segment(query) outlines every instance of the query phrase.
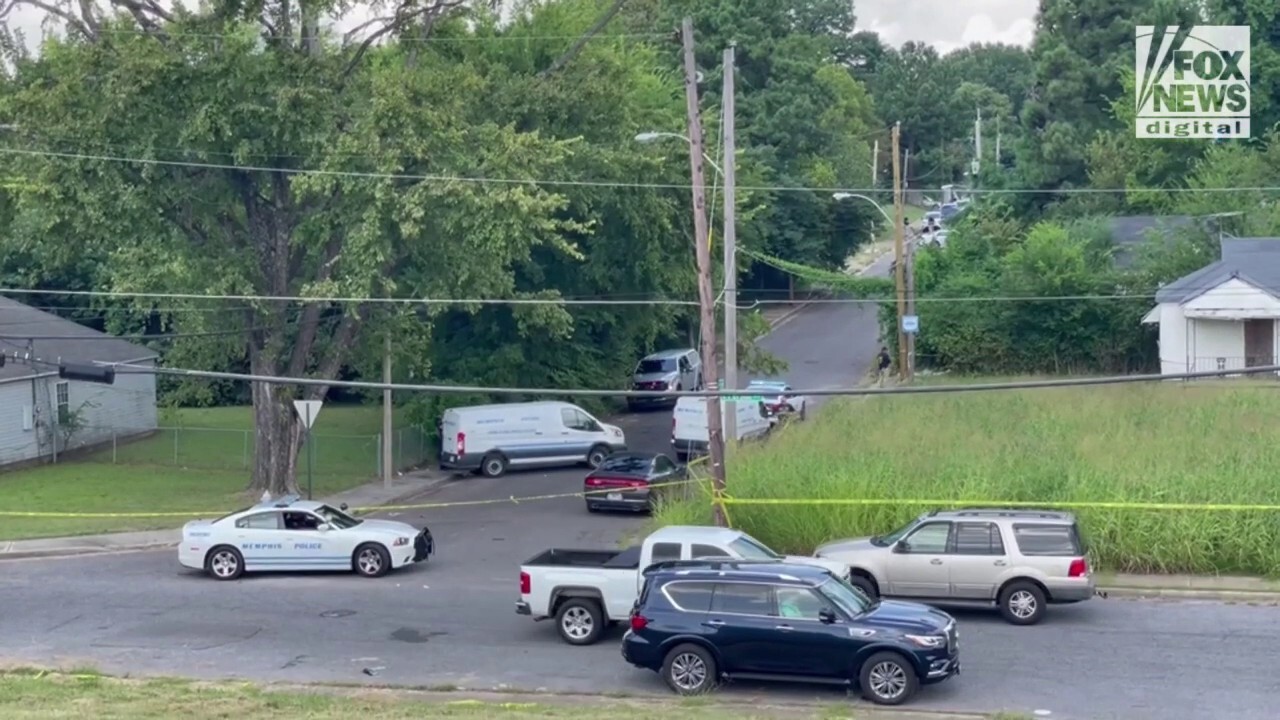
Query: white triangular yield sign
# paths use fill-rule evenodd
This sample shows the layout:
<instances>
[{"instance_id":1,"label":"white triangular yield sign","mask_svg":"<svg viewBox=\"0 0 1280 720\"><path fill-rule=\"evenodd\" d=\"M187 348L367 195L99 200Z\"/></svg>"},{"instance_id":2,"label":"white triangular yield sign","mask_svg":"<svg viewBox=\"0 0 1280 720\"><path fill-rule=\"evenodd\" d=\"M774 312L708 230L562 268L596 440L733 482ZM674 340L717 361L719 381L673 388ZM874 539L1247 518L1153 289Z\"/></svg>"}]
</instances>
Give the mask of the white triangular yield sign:
<instances>
[{"instance_id":1,"label":"white triangular yield sign","mask_svg":"<svg viewBox=\"0 0 1280 720\"><path fill-rule=\"evenodd\" d=\"M302 422L304 428L309 430L313 425L323 403L319 400L293 400L294 406L297 413Z\"/></svg>"}]
</instances>

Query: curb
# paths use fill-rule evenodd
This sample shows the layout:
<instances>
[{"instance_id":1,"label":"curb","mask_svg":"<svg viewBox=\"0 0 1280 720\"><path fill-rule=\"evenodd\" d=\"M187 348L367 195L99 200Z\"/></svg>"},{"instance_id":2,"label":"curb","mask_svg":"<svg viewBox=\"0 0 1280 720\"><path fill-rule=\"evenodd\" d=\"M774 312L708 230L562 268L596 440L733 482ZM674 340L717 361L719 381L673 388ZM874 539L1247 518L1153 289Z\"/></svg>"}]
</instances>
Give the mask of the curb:
<instances>
[{"instance_id":1,"label":"curb","mask_svg":"<svg viewBox=\"0 0 1280 720\"><path fill-rule=\"evenodd\" d=\"M59 548L55 549L20 551L0 553L0 562L15 560L42 558L77 557L90 555L120 554L176 548L177 542L167 542L165 543L151 543L112 547L95 547L91 546Z\"/></svg>"},{"instance_id":2,"label":"curb","mask_svg":"<svg viewBox=\"0 0 1280 720\"><path fill-rule=\"evenodd\" d=\"M1267 604L1280 604L1280 591L1268 591L1195 589L1179 588L1107 586L1099 586L1099 590L1114 598L1188 600L1197 600Z\"/></svg>"},{"instance_id":3,"label":"curb","mask_svg":"<svg viewBox=\"0 0 1280 720\"><path fill-rule=\"evenodd\" d=\"M0 561L46 558L73 557L104 554L118 554L176 548L179 541L170 542L150 542L116 546L80 546L0 552ZM439 475L421 487L401 493L377 504L362 509L376 512L382 506L399 504L408 499L434 490L453 479L451 475ZM47 540L56 540L61 538L39 538L32 541ZM24 542L19 540L10 542Z\"/></svg>"}]
</instances>

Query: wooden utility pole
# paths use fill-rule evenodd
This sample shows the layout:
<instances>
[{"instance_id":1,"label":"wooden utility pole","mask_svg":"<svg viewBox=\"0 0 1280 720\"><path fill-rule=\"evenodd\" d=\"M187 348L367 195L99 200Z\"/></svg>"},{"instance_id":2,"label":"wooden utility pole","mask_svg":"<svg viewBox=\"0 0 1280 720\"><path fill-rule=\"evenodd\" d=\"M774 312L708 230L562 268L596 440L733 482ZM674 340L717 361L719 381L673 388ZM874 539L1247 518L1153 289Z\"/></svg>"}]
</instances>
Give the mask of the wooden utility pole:
<instances>
[{"instance_id":1,"label":"wooden utility pole","mask_svg":"<svg viewBox=\"0 0 1280 720\"><path fill-rule=\"evenodd\" d=\"M894 125L892 133L892 144L893 160L895 220L895 283L896 288L899 367L900 378L905 381L907 377L908 363L908 348L903 323L906 312L905 291L904 222L902 163L900 151L900 121Z\"/></svg>"},{"instance_id":2,"label":"wooden utility pole","mask_svg":"<svg viewBox=\"0 0 1280 720\"><path fill-rule=\"evenodd\" d=\"M723 52L723 89L722 102L724 149L723 179L724 183L724 243L723 258L725 319L724 324L725 390L738 390L737 274L736 257L736 189L735 88L735 50L732 44ZM736 445L738 438L735 400L731 398L724 401L724 431L726 454Z\"/></svg>"},{"instance_id":3,"label":"wooden utility pole","mask_svg":"<svg viewBox=\"0 0 1280 720\"><path fill-rule=\"evenodd\" d=\"M392 482L393 470L393 391L388 388L383 391L382 467L383 485L389 488ZM392 381L392 341L389 333L385 336L384 347L383 374L383 382L389 386Z\"/></svg>"},{"instance_id":4,"label":"wooden utility pole","mask_svg":"<svg viewBox=\"0 0 1280 720\"><path fill-rule=\"evenodd\" d=\"M691 167L696 256L700 312L701 350L705 385L713 389L718 386L718 361L714 298L712 291L711 265L706 212L703 135L699 112L697 78L692 19L687 17L682 21L682 36ZM721 527L728 525L721 501L725 488L723 419L719 397L707 397L708 446L713 484L716 500L714 504L715 524Z\"/></svg>"}]
</instances>

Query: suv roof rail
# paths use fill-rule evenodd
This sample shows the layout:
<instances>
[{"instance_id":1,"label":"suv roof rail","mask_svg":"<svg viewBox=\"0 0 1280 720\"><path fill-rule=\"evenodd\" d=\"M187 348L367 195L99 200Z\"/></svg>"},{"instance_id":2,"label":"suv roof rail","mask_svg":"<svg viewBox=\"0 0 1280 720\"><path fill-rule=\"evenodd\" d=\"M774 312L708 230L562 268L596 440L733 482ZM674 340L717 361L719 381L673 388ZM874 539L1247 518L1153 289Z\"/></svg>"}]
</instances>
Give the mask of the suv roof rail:
<instances>
[{"instance_id":1,"label":"suv roof rail","mask_svg":"<svg viewBox=\"0 0 1280 720\"><path fill-rule=\"evenodd\" d=\"M1049 519L1066 519L1070 517L1069 513L1047 510L990 509L976 509L972 510L963 510L955 511L955 515L961 517L996 517Z\"/></svg>"}]
</instances>

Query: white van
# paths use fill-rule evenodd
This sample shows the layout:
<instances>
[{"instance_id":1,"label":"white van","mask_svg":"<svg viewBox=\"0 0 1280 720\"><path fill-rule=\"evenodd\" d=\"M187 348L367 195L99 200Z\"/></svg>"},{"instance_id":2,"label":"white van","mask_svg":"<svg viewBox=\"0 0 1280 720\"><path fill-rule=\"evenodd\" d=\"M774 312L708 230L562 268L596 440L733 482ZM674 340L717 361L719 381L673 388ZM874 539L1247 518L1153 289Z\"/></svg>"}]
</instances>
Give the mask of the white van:
<instances>
[{"instance_id":1,"label":"white van","mask_svg":"<svg viewBox=\"0 0 1280 720\"><path fill-rule=\"evenodd\" d=\"M697 397L679 397L673 412L672 445L680 462L687 462L689 457L707 452L709 437L707 417L707 398ZM761 401L735 400L736 430L737 440L741 441L761 437L770 431L772 424L767 417ZM725 412L726 408L722 397L721 412Z\"/></svg>"},{"instance_id":2,"label":"white van","mask_svg":"<svg viewBox=\"0 0 1280 720\"><path fill-rule=\"evenodd\" d=\"M622 429L601 422L577 406L563 402L537 402L500 404L453 408L445 411L441 425L442 438L441 469L477 471L489 477L502 476L509 467L541 467L584 463L595 468L612 452L627 449Z\"/></svg>"}]
</instances>

